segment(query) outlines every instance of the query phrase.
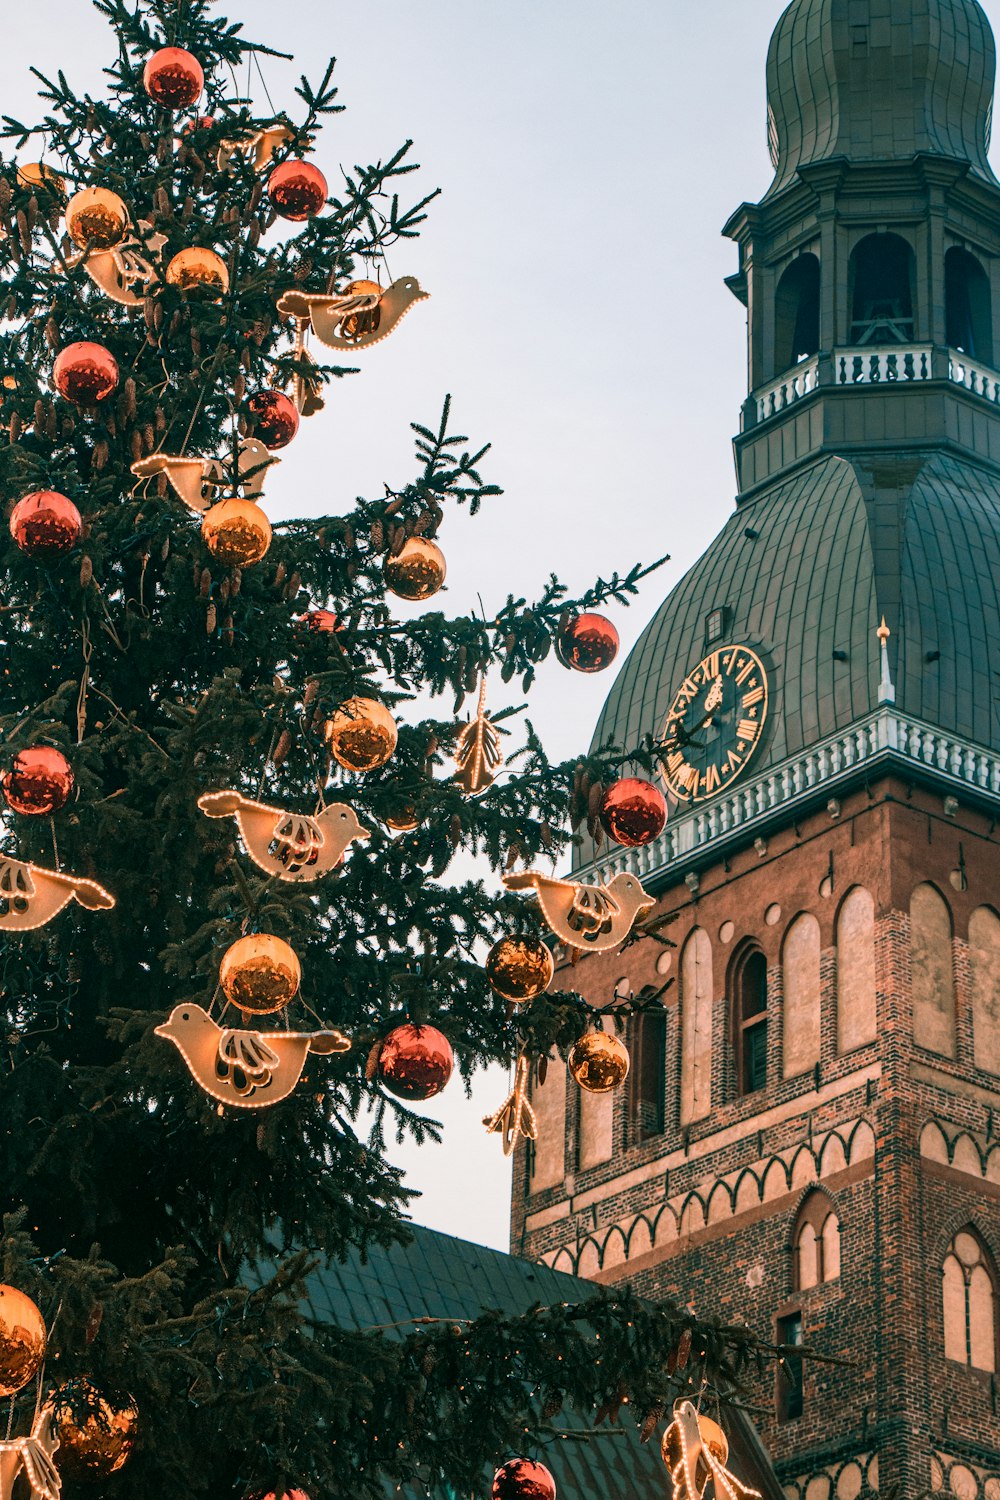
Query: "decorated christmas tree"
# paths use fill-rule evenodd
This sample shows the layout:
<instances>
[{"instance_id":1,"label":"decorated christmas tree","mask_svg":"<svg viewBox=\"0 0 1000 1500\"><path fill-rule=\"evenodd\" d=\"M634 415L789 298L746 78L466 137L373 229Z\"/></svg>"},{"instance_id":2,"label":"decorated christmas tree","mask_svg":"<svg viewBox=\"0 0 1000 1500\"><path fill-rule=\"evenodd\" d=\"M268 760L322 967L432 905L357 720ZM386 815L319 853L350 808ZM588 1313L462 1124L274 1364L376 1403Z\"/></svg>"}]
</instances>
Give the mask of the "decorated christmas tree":
<instances>
[{"instance_id":1,"label":"decorated christmas tree","mask_svg":"<svg viewBox=\"0 0 1000 1500\"><path fill-rule=\"evenodd\" d=\"M36 1493L247 1496L296 1488L332 1500L407 1482L473 1487L510 1455L539 1456L565 1405L598 1425L624 1405L651 1436L689 1380L733 1387L762 1354L749 1335L619 1293L514 1319L415 1329L401 1337L316 1325L302 1303L303 1276L319 1259L405 1235L409 1191L382 1153L386 1129L428 1130L417 1105L488 1060L514 1066L512 1099L489 1121L506 1149L533 1130L527 1077L551 1049L577 1047L574 1074L585 1088L620 1084L628 1061L620 1042L573 993L552 990L552 943L592 950L648 937L652 899L631 875L604 891L553 879L573 823L641 844L662 828L664 800L649 780L649 747L624 747L604 760L552 765L522 712L489 713L490 685L528 688L551 649L577 671L609 666L618 638L600 608L633 592L642 566L571 600L555 580L533 604L484 576L484 617L398 613L397 600L430 600L442 586L449 510L497 502L478 448L453 432L448 403L435 426L416 426L416 476L343 514L271 524L267 506L282 484L274 459L382 338L420 338L418 278L384 275L385 249L412 242L430 199L405 195L409 150L327 181L322 126L338 108L331 72L301 86L298 116L261 115L234 82L267 52L202 0L94 0L110 25L107 87L94 99L39 73L42 119L5 122L0 173L2 578L2 788L7 810L0 875L0 947L6 1056L0 1084L5 1200L0 1331L0 1392L12 1398L2 1495L25 1483ZM488 877L457 878L454 861L466 852L488 861Z\"/></svg>"}]
</instances>

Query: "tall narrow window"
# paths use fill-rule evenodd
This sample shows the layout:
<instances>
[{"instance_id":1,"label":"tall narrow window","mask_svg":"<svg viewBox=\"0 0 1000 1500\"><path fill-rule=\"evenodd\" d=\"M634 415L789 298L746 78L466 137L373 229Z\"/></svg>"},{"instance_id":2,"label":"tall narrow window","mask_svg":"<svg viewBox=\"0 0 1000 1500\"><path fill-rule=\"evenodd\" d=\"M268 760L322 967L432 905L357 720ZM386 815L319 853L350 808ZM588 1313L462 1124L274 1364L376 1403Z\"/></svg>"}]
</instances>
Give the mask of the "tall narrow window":
<instances>
[{"instance_id":1,"label":"tall narrow window","mask_svg":"<svg viewBox=\"0 0 1000 1500\"><path fill-rule=\"evenodd\" d=\"M997 1371L997 1301L995 1273L980 1239L970 1228L955 1235L944 1262L942 1275L943 1297L944 1344L946 1358L989 1372Z\"/></svg>"},{"instance_id":2,"label":"tall narrow window","mask_svg":"<svg viewBox=\"0 0 1000 1500\"><path fill-rule=\"evenodd\" d=\"M713 996L713 959L711 942L705 929L695 927L682 948L680 964L681 1057L680 1122L682 1126L704 1118L711 1112Z\"/></svg>"},{"instance_id":3,"label":"tall narrow window","mask_svg":"<svg viewBox=\"0 0 1000 1500\"><path fill-rule=\"evenodd\" d=\"M988 364L993 362L992 314L989 279L981 263L965 249L953 245L947 252L945 258L946 322L946 339L949 346Z\"/></svg>"},{"instance_id":4,"label":"tall narrow window","mask_svg":"<svg viewBox=\"0 0 1000 1500\"><path fill-rule=\"evenodd\" d=\"M793 1249L794 1253L793 1276L795 1290L804 1291L840 1276L840 1221L825 1193L818 1191L810 1194L800 1209L793 1234Z\"/></svg>"},{"instance_id":5,"label":"tall narrow window","mask_svg":"<svg viewBox=\"0 0 1000 1500\"><path fill-rule=\"evenodd\" d=\"M767 969L765 957L759 950L752 949L738 958L734 971L733 1000L733 1022L738 1089L741 1094L751 1094L765 1087L767 1079L768 1018L767 1009Z\"/></svg>"},{"instance_id":6,"label":"tall narrow window","mask_svg":"<svg viewBox=\"0 0 1000 1500\"><path fill-rule=\"evenodd\" d=\"M779 1364L777 1372L777 1418L781 1424L800 1418L803 1413L803 1362L800 1356L786 1352ZM784 1346L800 1346L803 1341L801 1312L795 1312L777 1320L777 1343Z\"/></svg>"},{"instance_id":7,"label":"tall narrow window","mask_svg":"<svg viewBox=\"0 0 1000 1500\"><path fill-rule=\"evenodd\" d=\"M631 1147L664 1132L665 1120L666 1014L662 1007L633 1015L628 1026L627 1039L631 1062L626 1088L626 1144Z\"/></svg>"},{"instance_id":8,"label":"tall narrow window","mask_svg":"<svg viewBox=\"0 0 1000 1500\"><path fill-rule=\"evenodd\" d=\"M807 253L797 257L786 269L779 280L775 294L775 374L779 374L819 351L820 293L820 264L815 254Z\"/></svg>"},{"instance_id":9,"label":"tall narrow window","mask_svg":"<svg viewBox=\"0 0 1000 1500\"><path fill-rule=\"evenodd\" d=\"M849 277L852 312L851 341L854 345L870 346L908 342L914 338L914 294L915 262L912 247L902 237L889 233L875 233L862 239L852 253L849 265Z\"/></svg>"},{"instance_id":10,"label":"tall narrow window","mask_svg":"<svg viewBox=\"0 0 1000 1500\"><path fill-rule=\"evenodd\" d=\"M956 1056L956 1016L954 979L952 957L952 924L950 910L940 893L930 884L922 884L913 891L910 906L910 936L911 986L914 1040L921 1047L947 1057Z\"/></svg>"}]
</instances>

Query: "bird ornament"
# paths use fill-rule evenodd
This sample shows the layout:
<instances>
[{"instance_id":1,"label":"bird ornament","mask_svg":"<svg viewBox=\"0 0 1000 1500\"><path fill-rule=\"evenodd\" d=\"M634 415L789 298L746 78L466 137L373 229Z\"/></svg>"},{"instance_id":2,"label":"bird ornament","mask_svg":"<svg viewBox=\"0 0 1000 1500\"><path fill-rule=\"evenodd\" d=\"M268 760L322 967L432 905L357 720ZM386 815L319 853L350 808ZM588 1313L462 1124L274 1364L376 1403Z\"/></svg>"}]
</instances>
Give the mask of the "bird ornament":
<instances>
[{"instance_id":1,"label":"bird ornament","mask_svg":"<svg viewBox=\"0 0 1000 1500\"><path fill-rule=\"evenodd\" d=\"M218 819L233 815L250 858L266 873L287 882L312 882L338 867L351 843L356 840L366 840L371 836L348 804L330 804L313 816L299 814L252 800L234 789L202 794L197 805L209 818Z\"/></svg>"},{"instance_id":2,"label":"bird ornament","mask_svg":"<svg viewBox=\"0 0 1000 1500\"><path fill-rule=\"evenodd\" d=\"M332 348L351 350L369 347L385 339L415 303L428 298L415 277L402 277L385 289L328 295L289 290L282 294L277 303L279 313L295 318L299 326L311 328L321 342Z\"/></svg>"},{"instance_id":3,"label":"bird ornament","mask_svg":"<svg viewBox=\"0 0 1000 1500\"><path fill-rule=\"evenodd\" d=\"M140 234L131 231L124 240L114 247L104 250L89 248L66 261L68 270L81 265L94 284L112 300L122 305L136 307L143 305L151 284L158 280L158 274L148 256L158 256L167 242L167 236L152 231L152 225L146 221L139 221Z\"/></svg>"},{"instance_id":4,"label":"bird ornament","mask_svg":"<svg viewBox=\"0 0 1000 1500\"><path fill-rule=\"evenodd\" d=\"M485 1117L483 1122L488 1134L501 1134L504 1155L509 1156L513 1152L518 1136L534 1141L537 1137L537 1117L528 1097L528 1088L530 1069L527 1054L522 1052L517 1062L513 1089L499 1109L492 1115Z\"/></svg>"},{"instance_id":5,"label":"bird ornament","mask_svg":"<svg viewBox=\"0 0 1000 1500\"><path fill-rule=\"evenodd\" d=\"M494 783L497 772L503 764L499 733L485 712L486 682L481 680L477 713L461 730L458 738L455 758L457 767L456 778L467 796L479 796Z\"/></svg>"},{"instance_id":6,"label":"bird ornament","mask_svg":"<svg viewBox=\"0 0 1000 1500\"><path fill-rule=\"evenodd\" d=\"M45 868L5 856L0 856L0 931L31 931L43 926L55 917L74 899L87 910L111 910L116 904L114 897L95 881Z\"/></svg>"},{"instance_id":7,"label":"bird ornament","mask_svg":"<svg viewBox=\"0 0 1000 1500\"><path fill-rule=\"evenodd\" d=\"M675 1403L672 1422L662 1438L661 1452L669 1471L673 1487L673 1500L703 1500L710 1483L714 1500L761 1500L759 1492L746 1486L726 1468L729 1451L728 1438L719 1424L699 1414L691 1402L683 1399Z\"/></svg>"},{"instance_id":8,"label":"bird ornament","mask_svg":"<svg viewBox=\"0 0 1000 1500\"><path fill-rule=\"evenodd\" d=\"M61 1478L52 1456L60 1445L55 1426L53 1407L46 1405L37 1412L29 1436L0 1441L0 1500L12 1500L16 1493L23 1500L60 1500Z\"/></svg>"},{"instance_id":9,"label":"bird ornament","mask_svg":"<svg viewBox=\"0 0 1000 1500\"><path fill-rule=\"evenodd\" d=\"M131 465L131 472L140 480L147 480L163 473L177 496L190 510L202 516L217 498L213 491L229 487L229 480L220 461L158 452L139 459ZM257 438L249 438L242 441L237 457L238 482L247 499L258 500L263 492L265 474L270 467L280 462Z\"/></svg>"},{"instance_id":10,"label":"bird ornament","mask_svg":"<svg viewBox=\"0 0 1000 1500\"><path fill-rule=\"evenodd\" d=\"M587 885L546 876L536 871L504 874L503 883L510 890L534 889L544 917L550 928L565 946L585 952L602 952L612 950L626 939L641 914L653 908L656 900L644 890L637 877L628 873L619 873L606 885Z\"/></svg>"},{"instance_id":11,"label":"bird ornament","mask_svg":"<svg viewBox=\"0 0 1000 1500\"><path fill-rule=\"evenodd\" d=\"M207 1093L221 1104L241 1108L265 1108L286 1098L297 1086L308 1054L327 1055L348 1051L352 1043L338 1031L329 1029L306 1033L286 1031L264 1032L220 1027L199 1004L182 1003L176 1006L167 1020L156 1027L154 1034L175 1043L195 1081Z\"/></svg>"},{"instance_id":12,"label":"bird ornament","mask_svg":"<svg viewBox=\"0 0 1000 1500\"><path fill-rule=\"evenodd\" d=\"M222 141L217 151L217 167L220 172L228 171L232 157L238 153L258 172L263 171L270 163L276 150L294 139L294 132L288 125L278 124L237 138Z\"/></svg>"}]
</instances>

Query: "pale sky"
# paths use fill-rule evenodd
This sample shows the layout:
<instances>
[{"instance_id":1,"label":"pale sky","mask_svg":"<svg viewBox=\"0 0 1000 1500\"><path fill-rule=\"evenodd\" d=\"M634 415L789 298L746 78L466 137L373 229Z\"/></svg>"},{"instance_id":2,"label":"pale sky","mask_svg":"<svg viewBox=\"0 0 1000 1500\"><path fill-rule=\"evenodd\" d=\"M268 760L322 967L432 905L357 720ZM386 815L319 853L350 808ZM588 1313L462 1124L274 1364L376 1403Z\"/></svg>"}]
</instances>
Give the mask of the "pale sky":
<instances>
[{"instance_id":1,"label":"pale sky","mask_svg":"<svg viewBox=\"0 0 1000 1500\"><path fill-rule=\"evenodd\" d=\"M295 54L295 63L268 62L266 82L277 107L297 107L290 91L302 71L319 80L327 55L336 55L340 102L348 108L320 138L315 157L333 186L339 164L367 163L413 137L421 189L443 188L421 237L390 254L392 275L414 274L431 294L386 342L358 358L364 372L334 387L325 412L305 423L267 492L272 516L335 512L412 476L410 420L433 424L449 390L458 430L495 445L484 472L506 492L474 521L459 513L447 519L440 538L449 563L449 608L496 607L511 590L534 598L552 570L577 592L601 572L673 554L629 611L614 610L625 654L662 599L718 531L733 505L732 437L745 391L745 313L722 283L737 267L736 248L718 232L740 201L760 199L772 176L766 147L764 66L768 39L786 0L426 0L386 0L368 7L328 0L219 0L219 13L245 22L246 35ZM480 1078L470 1102L454 1081L430 1112L445 1124L445 1144L401 1149L410 1185L424 1192L414 1211L418 1221L480 1242L506 1247L510 1176L497 1137L486 1138L480 1121L508 1091L500 1071ZM113 53L109 30L87 0L7 0L0 77L0 110L33 119L31 64L50 74L61 67L75 90L96 92ZM531 696L531 715L555 758L585 750L612 677L568 674L550 660ZM1000 0L984 0L991 23L1000 29Z\"/></svg>"}]
</instances>

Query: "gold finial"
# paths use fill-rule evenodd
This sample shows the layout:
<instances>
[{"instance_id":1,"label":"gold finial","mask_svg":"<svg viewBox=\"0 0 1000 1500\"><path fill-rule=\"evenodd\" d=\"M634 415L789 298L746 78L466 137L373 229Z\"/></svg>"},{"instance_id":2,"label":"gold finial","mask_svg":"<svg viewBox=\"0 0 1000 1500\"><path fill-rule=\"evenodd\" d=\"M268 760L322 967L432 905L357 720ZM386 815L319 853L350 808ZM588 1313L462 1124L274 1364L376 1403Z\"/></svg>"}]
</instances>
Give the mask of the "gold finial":
<instances>
[{"instance_id":1,"label":"gold finial","mask_svg":"<svg viewBox=\"0 0 1000 1500\"><path fill-rule=\"evenodd\" d=\"M883 614L881 623L877 631L877 636L883 646L886 646L891 635L891 631L887 625Z\"/></svg>"}]
</instances>

